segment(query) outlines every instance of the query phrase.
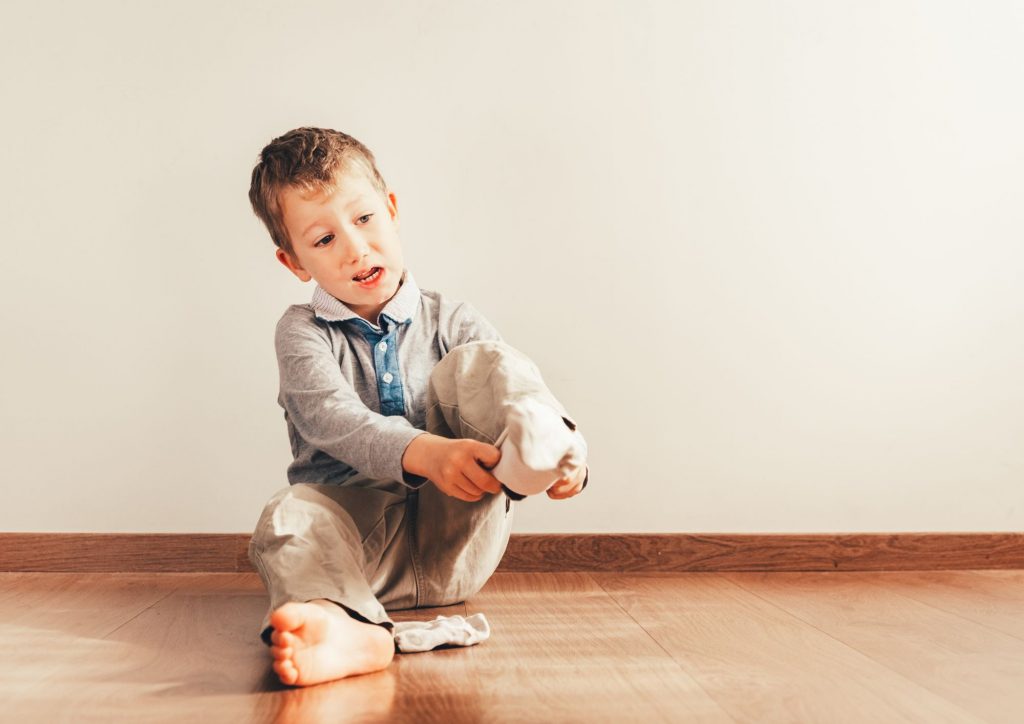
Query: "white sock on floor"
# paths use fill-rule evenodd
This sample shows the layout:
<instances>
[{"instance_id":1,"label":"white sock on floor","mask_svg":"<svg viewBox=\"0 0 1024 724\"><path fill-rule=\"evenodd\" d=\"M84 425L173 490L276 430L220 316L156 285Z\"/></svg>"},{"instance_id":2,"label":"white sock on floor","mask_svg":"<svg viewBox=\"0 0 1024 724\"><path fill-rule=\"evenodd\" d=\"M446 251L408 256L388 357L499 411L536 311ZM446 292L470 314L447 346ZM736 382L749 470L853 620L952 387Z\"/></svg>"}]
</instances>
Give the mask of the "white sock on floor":
<instances>
[{"instance_id":1,"label":"white sock on floor","mask_svg":"<svg viewBox=\"0 0 1024 724\"><path fill-rule=\"evenodd\" d=\"M406 653L428 651L445 644L457 646L469 646L487 639L490 634L490 628L483 613L479 613L466 617L456 615L448 617L439 615L434 621L424 622L409 621L396 623L394 629L396 646L399 652Z\"/></svg>"},{"instance_id":2,"label":"white sock on floor","mask_svg":"<svg viewBox=\"0 0 1024 724\"><path fill-rule=\"evenodd\" d=\"M585 462L587 450L586 443L578 430L571 428L564 417L555 409L529 398L511 403L506 421L506 428L494 443L501 451L501 459L491 472L501 482L512 491L521 495L532 495L544 492L560 479L574 475Z\"/></svg>"}]
</instances>

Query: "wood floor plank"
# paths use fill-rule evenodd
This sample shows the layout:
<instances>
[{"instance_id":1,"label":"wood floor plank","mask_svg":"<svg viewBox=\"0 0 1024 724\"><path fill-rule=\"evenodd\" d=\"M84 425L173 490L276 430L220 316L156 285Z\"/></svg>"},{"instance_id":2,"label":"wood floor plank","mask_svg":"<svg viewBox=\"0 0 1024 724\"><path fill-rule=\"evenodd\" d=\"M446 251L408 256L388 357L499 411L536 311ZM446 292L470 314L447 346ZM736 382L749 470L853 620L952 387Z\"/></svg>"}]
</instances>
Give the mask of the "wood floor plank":
<instances>
[{"instance_id":1,"label":"wood floor plank","mask_svg":"<svg viewBox=\"0 0 1024 724\"><path fill-rule=\"evenodd\" d=\"M900 594L894 587L901 573L848 573L822 573L724 574L731 582L788 612L968 712L990 722L1024 722L1024 640Z\"/></svg>"},{"instance_id":2,"label":"wood floor plank","mask_svg":"<svg viewBox=\"0 0 1024 724\"><path fill-rule=\"evenodd\" d=\"M109 585L114 592L81 606L81 601L57 594L36 618L48 618L52 624L68 621L71 610L73 626L63 626L46 641L48 662L32 659L25 664L35 680L21 683L15 696L20 708L32 710L37 721L170 721L180 717L222 715L228 718L248 718L257 710L267 710L251 692L273 688L277 679L268 675L264 659L266 654L255 630L265 609L265 595L257 577L250 574L90 574L91 586ZM93 635L81 634L90 618L104 619L103 604L126 597L125 591L134 591L140 610L115 627L92 625Z\"/></svg>"},{"instance_id":3,"label":"wood floor plank","mask_svg":"<svg viewBox=\"0 0 1024 724\"><path fill-rule=\"evenodd\" d=\"M867 578L884 585L890 590L942 610L1024 640L1024 571L927 571L881 572Z\"/></svg>"},{"instance_id":4,"label":"wood floor plank","mask_svg":"<svg viewBox=\"0 0 1024 724\"><path fill-rule=\"evenodd\" d=\"M633 621L625 615L587 573L538 574L534 573L496 573L480 592L466 601L469 613L484 612L492 628L491 639L459 653L472 667L471 681L476 690L473 716L483 721L692 721L729 722L733 720ZM423 658L422 663L441 675L443 660Z\"/></svg>"},{"instance_id":5,"label":"wood floor plank","mask_svg":"<svg viewBox=\"0 0 1024 724\"><path fill-rule=\"evenodd\" d=\"M780 721L1024 721L1024 705L1014 690L1024 677L1024 641L1013 613L1023 609L1024 571L932 573L724 574L498 573L470 600L450 607L389 612L394 620L429 620L438 615L485 613L493 629L490 639L476 646L398 655L388 670L310 687L281 686L257 630L268 602L256 573L0 574L0 631L7 655L0 683L0 722L144 722L215 721L282 722L657 721L763 722Z\"/></svg>"},{"instance_id":6,"label":"wood floor plank","mask_svg":"<svg viewBox=\"0 0 1024 724\"><path fill-rule=\"evenodd\" d=\"M98 573L94 574L6 572L0 575L0 625L51 629L80 636L101 637L178 588L179 580L172 575L151 573L136 574Z\"/></svg>"},{"instance_id":7,"label":"wood floor plank","mask_svg":"<svg viewBox=\"0 0 1024 724\"><path fill-rule=\"evenodd\" d=\"M132 645L103 638L173 593L184 582L176 576L154 574L4 573L0 577L0 638L5 644L5 671L0 680L0 697L4 702L0 717L10 721L59 721L75 712L76 696L104 685L93 678L104 666L114 666L132 651Z\"/></svg>"},{"instance_id":8,"label":"wood floor plank","mask_svg":"<svg viewBox=\"0 0 1024 724\"><path fill-rule=\"evenodd\" d=\"M716 701L739 722L839 722L892 721L962 722L978 721L967 712L828 635L714 573L666 574L629 574L608 573L592 575L638 623L644 627Z\"/></svg>"}]
</instances>

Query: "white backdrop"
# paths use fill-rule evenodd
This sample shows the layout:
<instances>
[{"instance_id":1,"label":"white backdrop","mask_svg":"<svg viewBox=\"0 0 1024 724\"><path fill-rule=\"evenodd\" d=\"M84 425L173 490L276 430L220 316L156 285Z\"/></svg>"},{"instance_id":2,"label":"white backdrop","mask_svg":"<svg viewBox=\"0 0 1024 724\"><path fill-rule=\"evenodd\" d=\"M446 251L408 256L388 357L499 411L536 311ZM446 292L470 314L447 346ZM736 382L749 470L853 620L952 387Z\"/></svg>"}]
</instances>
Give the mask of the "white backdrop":
<instances>
[{"instance_id":1,"label":"white backdrop","mask_svg":"<svg viewBox=\"0 0 1024 724\"><path fill-rule=\"evenodd\" d=\"M1024 523L1024 8L1016 2L638 2L174 2L5 3L0 10L3 262L0 267L2 531L249 532L267 498L284 484L290 453L278 393L273 328L287 304L308 302L311 292L273 259L273 245L247 205L249 174L264 143L297 125L329 126L351 133L372 148L398 200L406 259L421 286L470 301L541 367L550 386L577 417L591 447L591 485L572 500L529 499L519 506L516 531L763 532L1020 530Z\"/></svg>"}]
</instances>

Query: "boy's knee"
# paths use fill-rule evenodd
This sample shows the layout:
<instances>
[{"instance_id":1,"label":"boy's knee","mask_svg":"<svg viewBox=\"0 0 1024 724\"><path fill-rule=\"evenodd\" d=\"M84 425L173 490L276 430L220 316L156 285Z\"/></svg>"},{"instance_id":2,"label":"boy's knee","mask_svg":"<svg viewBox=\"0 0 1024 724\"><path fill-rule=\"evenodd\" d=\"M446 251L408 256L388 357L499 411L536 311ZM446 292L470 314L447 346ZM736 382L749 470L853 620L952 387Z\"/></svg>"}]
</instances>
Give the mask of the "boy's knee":
<instances>
[{"instance_id":1,"label":"boy's knee","mask_svg":"<svg viewBox=\"0 0 1024 724\"><path fill-rule=\"evenodd\" d=\"M304 506L313 501L313 496L320 495L303 484L296 484L279 489L270 497L264 506L249 543L248 552L250 561L256 566L256 556L266 541L273 538L279 534L273 521L287 517L288 511L297 506Z\"/></svg>"},{"instance_id":2,"label":"boy's knee","mask_svg":"<svg viewBox=\"0 0 1024 724\"><path fill-rule=\"evenodd\" d=\"M264 507L262 517L269 517L277 510L283 508L304 507L311 503L324 505L325 499L324 494L318 491L316 484L297 483L280 489L273 494Z\"/></svg>"},{"instance_id":3,"label":"boy's knee","mask_svg":"<svg viewBox=\"0 0 1024 724\"><path fill-rule=\"evenodd\" d=\"M497 359L515 359L526 364L533 365L532 361L521 352L505 342L492 340L479 340L460 345L450 350L432 370L431 376L435 377L449 373L452 369L461 370L471 369L478 366L486 368L490 368Z\"/></svg>"}]
</instances>

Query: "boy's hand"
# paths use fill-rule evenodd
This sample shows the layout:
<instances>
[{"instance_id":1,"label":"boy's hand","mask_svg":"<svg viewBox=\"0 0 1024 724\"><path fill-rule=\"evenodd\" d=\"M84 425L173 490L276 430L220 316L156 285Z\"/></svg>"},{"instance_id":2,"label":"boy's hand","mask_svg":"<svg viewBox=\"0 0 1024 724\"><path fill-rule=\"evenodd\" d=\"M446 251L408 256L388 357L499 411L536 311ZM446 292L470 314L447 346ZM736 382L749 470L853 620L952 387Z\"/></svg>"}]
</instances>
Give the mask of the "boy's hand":
<instances>
[{"instance_id":1,"label":"boy's hand","mask_svg":"<svg viewBox=\"0 0 1024 724\"><path fill-rule=\"evenodd\" d=\"M501 484L489 471L501 459L501 451L496 447L486 443L469 439L451 439L431 434L424 434L413 439L406 452L404 468L415 474L425 476L447 495L469 502L479 501L485 493L497 494L501 489Z\"/></svg>"},{"instance_id":2,"label":"boy's hand","mask_svg":"<svg viewBox=\"0 0 1024 724\"><path fill-rule=\"evenodd\" d=\"M584 480L586 479L588 467L584 464L577 472L575 476L558 480L546 492L549 498L554 499L565 499L577 495L582 489Z\"/></svg>"}]
</instances>

